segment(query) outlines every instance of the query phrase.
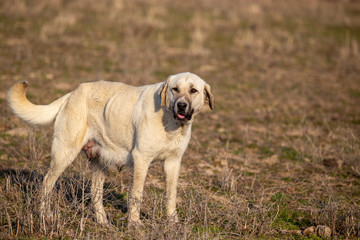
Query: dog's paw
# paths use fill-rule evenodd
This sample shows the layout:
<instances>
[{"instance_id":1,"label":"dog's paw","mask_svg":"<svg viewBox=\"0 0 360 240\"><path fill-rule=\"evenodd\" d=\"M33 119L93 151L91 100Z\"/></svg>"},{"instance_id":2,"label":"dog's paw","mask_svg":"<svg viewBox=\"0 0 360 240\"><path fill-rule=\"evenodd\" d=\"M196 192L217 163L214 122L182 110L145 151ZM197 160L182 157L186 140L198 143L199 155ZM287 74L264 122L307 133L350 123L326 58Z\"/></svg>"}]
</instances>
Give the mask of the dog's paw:
<instances>
[{"instance_id":1,"label":"dog's paw","mask_svg":"<svg viewBox=\"0 0 360 240\"><path fill-rule=\"evenodd\" d=\"M128 224L128 228L140 228L144 226L143 222L139 219L137 220L129 220Z\"/></svg>"},{"instance_id":2,"label":"dog's paw","mask_svg":"<svg viewBox=\"0 0 360 240\"><path fill-rule=\"evenodd\" d=\"M169 216L168 217L168 223L170 224L174 224L179 223L179 219L177 213L175 213Z\"/></svg>"},{"instance_id":3,"label":"dog's paw","mask_svg":"<svg viewBox=\"0 0 360 240\"><path fill-rule=\"evenodd\" d=\"M39 212L40 219L45 222L51 222L54 216L53 217L53 212L51 211L49 202L47 201L42 201L40 205Z\"/></svg>"},{"instance_id":4,"label":"dog's paw","mask_svg":"<svg viewBox=\"0 0 360 240\"><path fill-rule=\"evenodd\" d=\"M106 217L107 216L100 215L102 216L97 216L96 222L101 225L105 227L109 227L111 225Z\"/></svg>"},{"instance_id":5,"label":"dog's paw","mask_svg":"<svg viewBox=\"0 0 360 240\"><path fill-rule=\"evenodd\" d=\"M138 220L139 221L129 221L128 224L128 232L130 236L131 239L148 239L146 232L144 223L142 221Z\"/></svg>"},{"instance_id":6,"label":"dog's paw","mask_svg":"<svg viewBox=\"0 0 360 240\"><path fill-rule=\"evenodd\" d=\"M167 213L167 217L169 222L179 222L179 220L178 215L176 210L175 209L173 210L168 210Z\"/></svg>"}]
</instances>

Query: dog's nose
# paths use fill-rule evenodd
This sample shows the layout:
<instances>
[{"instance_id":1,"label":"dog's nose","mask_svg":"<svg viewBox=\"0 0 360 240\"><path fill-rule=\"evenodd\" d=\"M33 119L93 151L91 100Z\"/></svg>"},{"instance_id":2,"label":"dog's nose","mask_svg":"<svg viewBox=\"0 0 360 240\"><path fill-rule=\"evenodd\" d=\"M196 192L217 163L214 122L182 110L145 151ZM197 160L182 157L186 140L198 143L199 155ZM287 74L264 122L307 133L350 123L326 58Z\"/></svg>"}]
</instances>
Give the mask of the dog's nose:
<instances>
[{"instance_id":1,"label":"dog's nose","mask_svg":"<svg viewBox=\"0 0 360 240\"><path fill-rule=\"evenodd\" d=\"M178 102L177 104L178 110L185 110L187 106L187 103L182 102Z\"/></svg>"}]
</instances>

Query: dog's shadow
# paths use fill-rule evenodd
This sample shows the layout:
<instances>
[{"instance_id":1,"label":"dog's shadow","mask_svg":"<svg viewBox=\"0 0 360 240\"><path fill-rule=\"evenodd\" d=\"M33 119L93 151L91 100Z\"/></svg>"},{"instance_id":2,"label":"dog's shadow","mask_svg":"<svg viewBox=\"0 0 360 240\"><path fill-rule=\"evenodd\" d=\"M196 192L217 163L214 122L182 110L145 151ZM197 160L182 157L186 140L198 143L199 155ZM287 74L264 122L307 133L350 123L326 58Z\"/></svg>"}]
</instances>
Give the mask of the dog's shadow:
<instances>
[{"instance_id":1,"label":"dog's shadow","mask_svg":"<svg viewBox=\"0 0 360 240\"><path fill-rule=\"evenodd\" d=\"M0 179L6 179L6 184L15 185L25 194L32 194L38 197L41 190L42 183L44 176L35 170L31 170L23 169L25 170L7 169L0 169ZM69 203L80 202L84 201L86 206L91 204L90 193L91 181L83 178L77 175L74 175L70 177L60 177L57 181L53 191L58 192L62 192ZM116 209L120 210L124 213L128 212L127 211L127 202L126 197L122 194L117 193L116 191L111 189L111 183L104 183L104 205L110 204L112 206Z\"/></svg>"}]
</instances>

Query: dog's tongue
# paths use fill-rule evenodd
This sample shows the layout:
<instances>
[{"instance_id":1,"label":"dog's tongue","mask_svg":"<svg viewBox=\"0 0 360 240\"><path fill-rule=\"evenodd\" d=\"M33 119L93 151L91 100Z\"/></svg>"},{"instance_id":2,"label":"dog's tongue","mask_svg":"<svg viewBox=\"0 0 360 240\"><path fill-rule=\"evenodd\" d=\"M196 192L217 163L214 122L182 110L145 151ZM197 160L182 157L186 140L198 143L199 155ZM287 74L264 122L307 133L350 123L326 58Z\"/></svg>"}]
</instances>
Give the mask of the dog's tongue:
<instances>
[{"instance_id":1,"label":"dog's tongue","mask_svg":"<svg viewBox=\"0 0 360 240\"><path fill-rule=\"evenodd\" d=\"M180 114L176 115L179 117L177 118L183 119L186 117Z\"/></svg>"}]
</instances>

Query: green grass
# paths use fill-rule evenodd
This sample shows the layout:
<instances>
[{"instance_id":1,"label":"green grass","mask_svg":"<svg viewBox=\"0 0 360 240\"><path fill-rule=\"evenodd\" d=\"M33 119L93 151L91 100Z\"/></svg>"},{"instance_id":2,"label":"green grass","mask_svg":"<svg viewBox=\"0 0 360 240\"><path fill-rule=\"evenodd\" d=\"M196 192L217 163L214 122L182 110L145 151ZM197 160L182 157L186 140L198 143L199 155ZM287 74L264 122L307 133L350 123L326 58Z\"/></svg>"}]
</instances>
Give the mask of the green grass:
<instances>
[{"instance_id":1,"label":"green grass","mask_svg":"<svg viewBox=\"0 0 360 240\"><path fill-rule=\"evenodd\" d=\"M292 209L291 208L287 206L287 203L291 201L288 196L285 195L280 192L276 192L271 198L272 201L276 203L278 207L277 210L276 217L273 224L275 228L281 230L279 229L299 230L305 227L312 226L312 218L310 214L306 212L301 211Z\"/></svg>"},{"instance_id":2,"label":"green grass","mask_svg":"<svg viewBox=\"0 0 360 240\"><path fill-rule=\"evenodd\" d=\"M282 159L286 159L296 161L304 161L303 155L297 151L293 148L289 147L281 147L280 150L281 151L280 158Z\"/></svg>"},{"instance_id":3,"label":"green grass","mask_svg":"<svg viewBox=\"0 0 360 240\"><path fill-rule=\"evenodd\" d=\"M330 25L325 27L324 34L326 37L330 37L335 40L339 43L343 44L350 40L351 38L357 40L355 41L360 41L360 26L356 26L338 25Z\"/></svg>"}]
</instances>

